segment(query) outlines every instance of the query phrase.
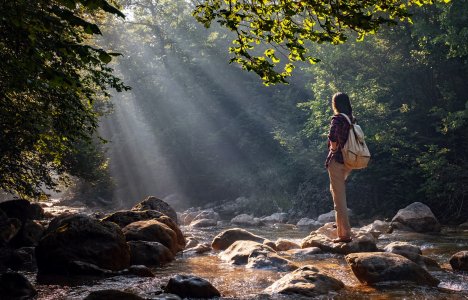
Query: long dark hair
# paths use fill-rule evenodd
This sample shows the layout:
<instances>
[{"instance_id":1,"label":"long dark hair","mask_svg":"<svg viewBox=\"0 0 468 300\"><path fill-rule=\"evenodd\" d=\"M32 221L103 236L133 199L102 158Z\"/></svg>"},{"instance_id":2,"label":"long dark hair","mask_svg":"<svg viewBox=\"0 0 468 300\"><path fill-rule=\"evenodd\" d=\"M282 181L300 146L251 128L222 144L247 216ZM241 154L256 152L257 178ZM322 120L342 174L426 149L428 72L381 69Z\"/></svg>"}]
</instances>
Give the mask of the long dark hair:
<instances>
[{"instance_id":1,"label":"long dark hair","mask_svg":"<svg viewBox=\"0 0 468 300\"><path fill-rule=\"evenodd\" d=\"M350 117L353 120L353 116L351 104L348 95L342 92L336 92L332 97L332 107L334 114L344 113Z\"/></svg>"}]
</instances>

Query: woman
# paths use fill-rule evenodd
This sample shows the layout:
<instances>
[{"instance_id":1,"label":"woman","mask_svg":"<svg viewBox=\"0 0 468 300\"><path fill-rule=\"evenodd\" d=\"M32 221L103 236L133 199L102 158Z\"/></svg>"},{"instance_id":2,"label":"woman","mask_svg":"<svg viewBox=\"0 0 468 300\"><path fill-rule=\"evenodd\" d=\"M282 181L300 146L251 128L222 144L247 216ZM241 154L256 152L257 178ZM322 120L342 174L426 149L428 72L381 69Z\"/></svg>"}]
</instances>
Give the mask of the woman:
<instances>
[{"instance_id":1,"label":"woman","mask_svg":"<svg viewBox=\"0 0 468 300\"><path fill-rule=\"evenodd\" d=\"M332 107L334 114L332 118L330 130L328 137L328 143L329 153L326 162L326 166L328 170L330 181L330 190L333 198L334 204L337 232L338 238L333 240L333 242L342 242L346 243L351 242L351 230L348 217L346 199L345 181L352 170L344 165L341 149L347 140L350 126L345 116L340 114L345 113L354 124L354 118L352 114L352 109L348 95L344 93L338 92L332 96Z\"/></svg>"}]
</instances>

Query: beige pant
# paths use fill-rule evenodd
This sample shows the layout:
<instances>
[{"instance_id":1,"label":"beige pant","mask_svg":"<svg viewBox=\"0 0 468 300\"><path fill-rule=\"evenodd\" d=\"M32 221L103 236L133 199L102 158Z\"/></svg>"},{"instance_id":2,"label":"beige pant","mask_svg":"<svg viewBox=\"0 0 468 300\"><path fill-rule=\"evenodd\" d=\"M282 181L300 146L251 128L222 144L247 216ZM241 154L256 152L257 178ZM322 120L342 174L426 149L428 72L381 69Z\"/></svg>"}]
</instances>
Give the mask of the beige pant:
<instances>
[{"instance_id":1,"label":"beige pant","mask_svg":"<svg viewBox=\"0 0 468 300\"><path fill-rule=\"evenodd\" d=\"M341 164L332 159L329 164L328 169L329 176L330 180L330 190L333 198L338 237L341 238L346 238L351 237L351 230L349 222L347 209L346 198L346 188L345 183L346 179L352 170L348 168L343 164Z\"/></svg>"}]
</instances>

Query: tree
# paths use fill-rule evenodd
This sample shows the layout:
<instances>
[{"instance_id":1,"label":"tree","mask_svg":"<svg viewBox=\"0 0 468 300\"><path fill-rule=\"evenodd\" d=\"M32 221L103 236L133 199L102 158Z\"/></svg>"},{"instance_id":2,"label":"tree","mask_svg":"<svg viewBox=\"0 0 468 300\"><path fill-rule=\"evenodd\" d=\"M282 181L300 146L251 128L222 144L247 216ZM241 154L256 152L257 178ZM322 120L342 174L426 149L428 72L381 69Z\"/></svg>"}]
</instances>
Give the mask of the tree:
<instances>
[{"instance_id":1,"label":"tree","mask_svg":"<svg viewBox=\"0 0 468 300\"><path fill-rule=\"evenodd\" d=\"M229 49L234 55L230 62L237 62L245 69L257 73L266 84L284 82L294 69L293 62L307 60L311 63L317 63L319 59L310 54L306 42L340 44L346 42L350 35L357 34L357 39L362 40L366 35L373 34L384 25L394 25L399 21L410 21L410 9L414 6L421 6L434 3L439 1L428 0L354 1L342 1L272 0L201 0L193 12L196 19L207 27L211 26L212 22L216 21L222 26L236 33L235 45ZM262 54L255 47L260 44L268 46ZM281 63L282 71L275 68ZM450 2L448 0L438 2Z\"/></svg>"},{"instance_id":2,"label":"tree","mask_svg":"<svg viewBox=\"0 0 468 300\"><path fill-rule=\"evenodd\" d=\"M125 17L120 11L105 0L39 0L35 1L19 0L17 1L1 1L0 36L0 189L24 196L34 197L40 195L43 187L54 188L67 172L73 176L75 163L67 162L81 147L83 142L90 143L97 126L97 118L103 112L101 100L109 96L108 89L112 88L120 91L128 89L119 79L112 74L112 69L107 65L116 54L91 45L91 36L102 34L96 22L106 14Z\"/></svg>"}]
</instances>

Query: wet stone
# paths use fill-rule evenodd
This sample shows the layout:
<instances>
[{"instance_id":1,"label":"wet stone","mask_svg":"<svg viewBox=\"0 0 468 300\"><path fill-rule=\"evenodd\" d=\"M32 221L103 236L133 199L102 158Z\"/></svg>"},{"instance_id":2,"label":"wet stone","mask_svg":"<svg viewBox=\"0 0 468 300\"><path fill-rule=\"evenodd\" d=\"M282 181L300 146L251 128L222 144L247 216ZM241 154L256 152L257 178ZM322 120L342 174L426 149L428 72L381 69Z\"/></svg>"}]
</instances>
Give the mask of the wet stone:
<instances>
[{"instance_id":1,"label":"wet stone","mask_svg":"<svg viewBox=\"0 0 468 300\"><path fill-rule=\"evenodd\" d=\"M183 298L207 298L220 297L221 295L219 291L208 281L202 278L196 276L184 275L176 275L170 279L165 289L165 292L175 294Z\"/></svg>"},{"instance_id":2,"label":"wet stone","mask_svg":"<svg viewBox=\"0 0 468 300\"><path fill-rule=\"evenodd\" d=\"M159 242L137 241L130 241L126 243L129 245L130 253L130 258L131 264L151 266L161 266L166 264L174 260L174 256L172 252L165 246Z\"/></svg>"},{"instance_id":3,"label":"wet stone","mask_svg":"<svg viewBox=\"0 0 468 300\"><path fill-rule=\"evenodd\" d=\"M242 241L237 241L230 246L225 250L219 254L220 258L225 261L235 265L244 265L248 263L249 258L254 251L277 252L271 248L267 246L253 241L249 241L241 240Z\"/></svg>"},{"instance_id":4,"label":"wet stone","mask_svg":"<svg viewBox=\"0 0 468 300\"><path fill-rule=\"evenodd\" d=\"M439 284L439 280L434 277L422 267L408 259L400 255L392 253L353 253L346 256L346 260L355 275L360 282L371 285L383 282L402 281L408 281L423 285L436 286Z\"/></svg>"},{"instance_id":5,"label":"wet stone","mask_svg":"<svg viewBox=\"0 0 468 300\"><path fill-rule=\"evenodd\" d=\"M7 272L0 275L0 299L18 300L25 299L31 299L38 293L33 286L24 275L18 273L12 272Z\"/></svg>"},{"instance_id":6,"label":"wet stone","mask_svg":"<svg viewBox=\"0 0 468 300\"><path fill-rule=\"evenodd\" d=\"M168 216L169 217L177 224L178 220L176 211L167 203L165 201L153 196L149 196L144 200L139 203L132 208L132 210L136 211L153 210L160 212Z\"/></svg>"},{"instance_id":7,"label":"wet stone","mask_svg":"<svg viewBox=\"0 0 468 300\"><path fill-rule=\"evenodd\" d=\"M265 238L255 235L246 230L239 228L232 228L222 232L215 237L212 242L212 248L215 250L223 250L227 249L230 245L239 240L245 240L254 241L260 243L264 242Z\"/></svg>"},{"instance_id":8,"label":"wet stone","mask_svg":"<svg viewBox=\"0 0 468 300\"><path fill-rule=\"evenodd\" d=\"M462 271L468 271L468 251L462 251L458 252L451 257L449 262L453 270Z\"/></svg>"},{"instance_id":9,"label":"wet stone","mask_svg":"<svg viewBox=\"0 0 468 300\"><path fill-rule=\"evenodd\" d=\"M298 296L315 297L329 293L331 291L336 291L344 288L344 284L339 280L331 277L322 273L316 268L312 266L304 266L286 275L269 286L264 292L270 294L283 294L288 295L293 299Z\"/></svg>"}]
</instances>

